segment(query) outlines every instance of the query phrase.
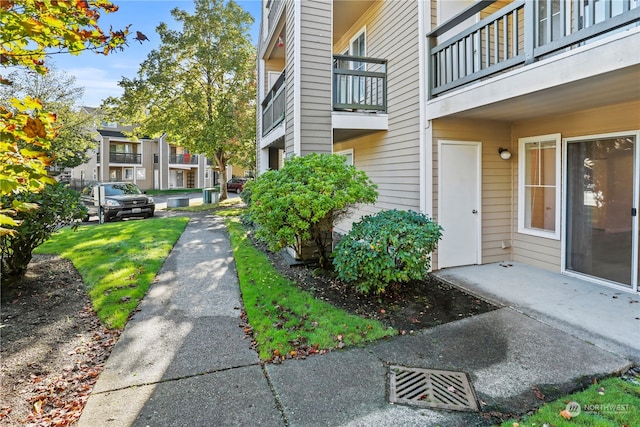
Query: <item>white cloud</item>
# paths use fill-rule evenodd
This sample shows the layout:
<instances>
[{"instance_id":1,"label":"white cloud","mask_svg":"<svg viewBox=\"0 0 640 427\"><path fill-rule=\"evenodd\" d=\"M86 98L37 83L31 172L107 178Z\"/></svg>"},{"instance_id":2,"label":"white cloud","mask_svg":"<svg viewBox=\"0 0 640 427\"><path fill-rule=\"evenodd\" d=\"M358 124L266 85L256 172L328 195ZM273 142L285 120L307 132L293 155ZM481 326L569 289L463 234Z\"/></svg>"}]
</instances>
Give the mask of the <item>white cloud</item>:
<instances>
[{"instance_id":1,"label":"white cloud","mask_svg":"<svg viewBox=\"0 0 640 427\"><path fill-rule=\"evenodd\" d=\"M118 96L122 95L123 91L117 84L121 77L115 78L115 76L107 70L89 67L83 68L70 68L63 70L67 73L76 77L76 86L84 88L84 95L79 104L86 106L97 107L101 104L102 100L110 96Z\"/></svg>"}]
</instances>

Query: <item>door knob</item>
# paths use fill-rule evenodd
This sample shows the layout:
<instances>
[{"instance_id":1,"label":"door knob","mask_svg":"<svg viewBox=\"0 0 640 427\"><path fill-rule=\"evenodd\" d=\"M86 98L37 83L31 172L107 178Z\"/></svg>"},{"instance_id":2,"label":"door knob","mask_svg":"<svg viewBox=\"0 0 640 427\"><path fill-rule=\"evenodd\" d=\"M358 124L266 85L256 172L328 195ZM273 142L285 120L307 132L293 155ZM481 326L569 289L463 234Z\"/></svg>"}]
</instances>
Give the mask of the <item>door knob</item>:
<instances>
[{"instance_id":1,"label":"door knob","mask_svg":"<svg viewBox=\"0 0 640 427\"><path fill-rule=\"evenodd\" d=\"M475 209L473 209L472 212L473 214L477 214L479 212Z\"/></svg>"}]
</instances>

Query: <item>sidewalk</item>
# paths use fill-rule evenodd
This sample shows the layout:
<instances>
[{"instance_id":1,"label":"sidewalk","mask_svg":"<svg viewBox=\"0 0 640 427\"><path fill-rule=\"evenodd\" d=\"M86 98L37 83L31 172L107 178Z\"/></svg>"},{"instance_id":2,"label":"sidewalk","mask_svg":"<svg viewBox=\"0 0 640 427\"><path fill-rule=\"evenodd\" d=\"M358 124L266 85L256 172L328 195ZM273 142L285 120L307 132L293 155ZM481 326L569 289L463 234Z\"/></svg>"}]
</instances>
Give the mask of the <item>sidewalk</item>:
<instances>
[{"instance_id":1,"label":"sidewalk","mask_svg":"<svg viewBox=\"0 0 640 427\"><path fill-rule=\"evenodd\" d=\"M486 421L479 413L429 410L388 403L389 364L467 372L484 411L520 412L540 403L535 390L561 392L573 388L577 382L623 370L630 364L626 358L597 347L508 307L420 332L374 343L366 347L337 351L303 360L289 360L280 365L261 365L240 325L241 301L230 244L222 219L202 214L194 216L167 259L156 280L116 344L79 421L79 426L367 426L428 426L433 425L456 426L486 425Z\"/></svg>"}]
</instances>

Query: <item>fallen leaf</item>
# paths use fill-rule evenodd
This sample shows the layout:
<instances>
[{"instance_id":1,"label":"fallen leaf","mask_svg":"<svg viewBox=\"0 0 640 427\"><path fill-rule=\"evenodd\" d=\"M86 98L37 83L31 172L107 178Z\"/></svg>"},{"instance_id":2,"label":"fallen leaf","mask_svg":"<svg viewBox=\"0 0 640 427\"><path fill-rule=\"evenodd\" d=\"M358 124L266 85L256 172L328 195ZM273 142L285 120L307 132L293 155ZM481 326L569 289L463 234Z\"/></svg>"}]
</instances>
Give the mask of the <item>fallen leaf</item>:
<instances>
[{"instance_id":1,"label":"fallen leaf","mask_svg":"<svg viewBox=\"0 0 640 427\"><path fill-rule=\"evenodd\" d=\"M565 409L560 412L560 416L561 416L569 421L572 417L569 411Z\"/></svg>"},{"instance_id":2,"label":"fallen leaf","mask_svg":"<svg viewBox=\"0 0 640 427\"><path fill-rule=\"evenodd\" d=\"M41 400L39 400L35 402L33 406L34 406L34 412L36 412L38 414L42 413L42 409L43 401Z\"/></svg>"}]
</instances>

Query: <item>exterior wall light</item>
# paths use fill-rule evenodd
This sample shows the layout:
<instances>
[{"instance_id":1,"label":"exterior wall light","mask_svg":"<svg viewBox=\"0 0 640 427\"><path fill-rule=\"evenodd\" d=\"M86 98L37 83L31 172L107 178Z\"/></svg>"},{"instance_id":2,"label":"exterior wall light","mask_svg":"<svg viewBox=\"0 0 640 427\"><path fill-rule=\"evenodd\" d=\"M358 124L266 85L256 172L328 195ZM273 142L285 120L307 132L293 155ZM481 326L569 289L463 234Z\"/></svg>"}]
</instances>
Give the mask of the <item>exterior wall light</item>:
<instances>
[{"instance_id":1,"label":"exterior wall light","mask_svg":"<svg viewBox=\"0 0 640 427\"><path fill-rule=\"evenodd\" d=\"M509 150L505 148L499 148L499 153L500 157L504 160L508 160L511 158L511 154Z\"/></svg>"}]
</instances>

